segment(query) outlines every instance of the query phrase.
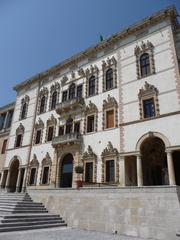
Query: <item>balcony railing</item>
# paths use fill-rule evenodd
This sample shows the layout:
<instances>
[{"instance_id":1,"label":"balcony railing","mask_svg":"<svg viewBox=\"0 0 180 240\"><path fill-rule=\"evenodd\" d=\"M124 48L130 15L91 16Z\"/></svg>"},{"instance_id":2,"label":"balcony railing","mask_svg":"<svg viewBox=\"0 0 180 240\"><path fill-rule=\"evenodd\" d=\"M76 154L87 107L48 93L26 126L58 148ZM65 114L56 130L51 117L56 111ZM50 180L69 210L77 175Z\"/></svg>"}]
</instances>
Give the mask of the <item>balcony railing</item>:
<instances>
[{"instance_id":1,"label":"balcony railing","mask_svg":"<svg viewBox=\"0 0 180 240\"><path fill-rule=\"evenodd\" d=\"M67 112L71 110L73 110L77 108L83 108L85 103L84 104L84 99L82 98L74 98L76 99L69 100L64 102L58 103L56 107L56 112L59 114L63 114L61 113Z\"/></svg>"},{"instance_id":2,"label":"balcony railing","mask_svg":"<svg viewBox=\"0 0 180 240\"><path fill-rule=\"evenodd\" d=\"M70 134L61 135L63 136L58 136L53 139L52 144L54 146L66 144L71 143L78 143L76 144L80 143L80 134L78 133L68 133Z\"/></svg>"}]
</instances>

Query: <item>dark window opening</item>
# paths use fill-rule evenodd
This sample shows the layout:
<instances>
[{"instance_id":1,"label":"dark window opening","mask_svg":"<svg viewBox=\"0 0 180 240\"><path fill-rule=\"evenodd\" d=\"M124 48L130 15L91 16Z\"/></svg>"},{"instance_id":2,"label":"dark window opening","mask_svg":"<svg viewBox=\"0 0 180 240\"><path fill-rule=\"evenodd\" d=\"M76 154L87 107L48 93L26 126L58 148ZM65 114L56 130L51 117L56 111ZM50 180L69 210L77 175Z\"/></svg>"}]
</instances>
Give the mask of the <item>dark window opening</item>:
<instances>
[{"instance_id":1,"label":"dark window opening","mask_svg":"<svg viewBox=\"0 0 180 240\"><path fill-rule=\"evenodd\" d=\"M41 140L41 130L37 130L36 133L36 135L35 144L39 144Z\"/></svg>"},{"instance_id":2,"label":"dark window opening","mask_svg":"<svg viewBox=\"0 0 180 240\"><path fill-rule=\"evenodd\" d=\"M25 119L26 118L27 104L28 103L24 103L22 107L21 118L21 119Z\"/></svg>"},{"instance_id":3,"label":"dark window opening","mask_svg":"<svg viewBox=\"0 0 180 240\"><path fill-rule=\"evenodd\" d=\"M66 134L68 134L72 133L73 121L73 119L71 118L69 118L66 123Z\"/></svg>"},{"instance_id":4,"label":"dark window opening","mask_svg":"<svg viewBox=\"0 0 180 240\"><path fill-rule=\"evenodd\" d=\"M60 126L59 128L59 132L58 135L60 136L64 135L64 126Z\"/></svg>"},{"instance_id":5,"label":"dark window opening","mask_svg":"<svg viewBox=\"0 0 180 240\"><path fill-rule=\"evenodd\" d=\"M53 137L54 129L54 127L52 126L48 128L48 134L47 141L52 141Z\"/></svg>"},{"instance_id":6,"label":"dark window opening","mask_svg":"<svg viewBox=\"0 0 180 240\"><path fill-rule=\"evenodd\" d=\"M150 65L149 54L145 53L142 55L141 54L140 61L140 66L141 72L141 76L144 77L150 74Z\"/></svg>"},{"instance_id":7,"label":"dark window opening","mask_svg":"<svg viewBox=\"0 0 180 240\"><path fill-rule=\"evenodd\" d=\"M155 110L154 99L152 98L144 100L143 101L143 106L144 114L144 118L147 118L155 116Z\"/></svg>"},{"instance_id":8,"label":"dark window opening","mask_svg":"<svg viewBox=\"0 0 180 240\"><path fill-rule=\"evenodd\" d=\"M89 89L88 94L90 96L96 95L95 94L95 76L91 76L89 80L89 86L88 91Z\"/></svg>"},{"instance_id":9,"label":"dark window opening","mask_svg":"<svg viewBox=\"0 0 180 240\"><path fill-rule=\"evenodd\" d=\"M106 182L114 182L114 160L109 160L107 161L106 162Z\"/></svg>"},{"instance_id":10,"label":"dark window opening","mask_svg":"<svg viewBox=\"0 0 180 240\"><path fill-rule=\"evenodd\" d=\"M6 113L5 113L1 115L0 118L0 129L1 131L4 127L5 120L6 116Z\"/></svg>"},{"instance_id":11,"label":"dark window opening","mask_svg":"<svg viewBox=\"0 0 180 240\"><path fill-rule=\"evenodd\" d=\"M1 149L1 154L5 154L7 144L7 140L6 138L3 142L2 151Z\"/></svg>"},{"instance_id":12,"label":"dark window opening","mask_svg":"<svg viewBox=\"0 0 180 240\"><path fill-rule=\"evenodd\" d=\"M44 166L43 171L42 184L48 184L49 180L49 167L45 167Z\"/></svg>"},{"instance_id":13,"label":"dark window opening","mask_svg":"<svg viewBox=\"0 0 180 240\"><path fill-rule=\"evenodd\" d=\"M80 122L75 122L74 127L74 131L75 133L79 133L80 131Z\"/></svg>"},{"instance_id":14,"label":"dark window opening","mask_svg":"<svg viewBox=\"0 0 180 240\"><path fill-rule=\"evenodd\" d=\"M69 89L69 100L71 100L75 98L75 92L76 88L75 84L71 84L71 85Z\"/></svg>"},{"instance_id":15,"label":"dark window opening","mask_svg":"<svg viewBox=\"0 0 180 240\"><path fill-rule=\"evenodd\" d=\"M57 91L55 91L52 95L51 109L52 110L56 108L57 100Z\"/></svg>"},{"instance_id":16,"label":"dark window opening","mask_svg":"<svg viewBox=\"0 0 180 240\"><path fill-rule=\"evenodd\" d=\"M6 124L6 128L10 128L13 116L13 111L9 111L8 114L7 123Z\"/></svg>"},{"instance_id":17,"label":"dark window opening","mask_svg":"<svg viewBox=\"0 0 180 240\"><path fill-rule=\"evenodd\" d=\"M81 98L82 96L82 85L78 85L80 86L77 86L77 98Z\"/></svg>"},{"instance_id":18,"label":"dark window opening","mask_svg":"<svg viewBox=\"0 0 180 240\"><path fill-rule=\"evenodd\" d=\"M64 91L62 94L62 102L68 101L67 100L67 91Z\"/></svg>"},{"instance_id":19,"label":"dark window opening","mask_svg":"<svg viewBox=\"0 0 180 240\"><path fill-rule=\"evenodd\" d=\"M40 104L40 114L45 112L45 103L46 99L44 95L41 99Z\"/></svg>"},{"instance_id":20,"label":"dark window opening","mask_svg":"<svg viewBox=\"0 0 180 240\"><path fill-rule=\"evenodd\" d=\"M35 185L36 181L36 168L31 168L31 171L29 184L31 185Z\"/></svg>"},{"instance_id":21,"label":"dark window opening","mask_svg":"<svg viewBox=\"0 0 180 240\"><path fill-rule=\"evenodd\" d=\"M110 110L106 112L106 128L113 128L114 126L114 110Z\"/></svg>"},{"instance_id":22,"label":"dark window opening","mask_svg":"<svg viewBox=\"0 0 180 240\"><path fill-rule=\"evenodd\" d=\"M90 116L88 116L87 119L87 132L90 133L88 132L93 132L94 130L94 115Z\"/></svg>"},{"instance_id":23,"label":"dark window opening","mask_svg":"<svg viewBox=\"0 0 180 240\"><path fill-rule=\"evenodd\" d=\"M22 134L18 134L16 138L16 147L20 147L22 143Z\"/></svg>"},{"instance_id":24,"label":"dark window opening","mask_svg":"<svg viewBox=\"0 0 180 240\"><path fill-rule=\"evenodd\" d=\"M106 90L112 89L113 87L113 69L111 68L107 70L106 73Z\"/></svg>"},{"instance_id":25,"label":"dark window opening","mask_svg":"<svg viewBox=\"0 0 180 240\"><path fill-rule=\"evenodd\" d=\"M87 162L85 165L85 182L87 182L92 183L93 181L93 162Z\"/></svg>"}]
</instances>

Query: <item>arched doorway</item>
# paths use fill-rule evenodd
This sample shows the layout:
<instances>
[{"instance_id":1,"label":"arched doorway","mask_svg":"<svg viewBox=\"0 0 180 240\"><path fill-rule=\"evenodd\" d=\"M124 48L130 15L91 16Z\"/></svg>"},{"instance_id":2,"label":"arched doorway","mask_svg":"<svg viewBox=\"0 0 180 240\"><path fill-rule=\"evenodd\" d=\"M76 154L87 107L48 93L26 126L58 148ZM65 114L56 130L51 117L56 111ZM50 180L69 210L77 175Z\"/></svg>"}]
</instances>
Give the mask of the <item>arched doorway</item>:
<instances>
[{"instance_id":1,"label":"arched doorway","mask_svg":"<svg viewBox=\"0 0 180 240\"><path fill-rule=\"evenodd\" d=\"M140 151L142 155L142 160L143 178L143 182L145 186L162 185L168 185L168 178L167 161L164 142L160 139L160 138L152 136L154 137L149 137L143 141L142 145L141 143Z\"/></svg>"},{"instance_id":2,"label":"arched doorway","mask_svg":"<svg viewBox=\"0 0 180 240\"><path fill-rule=\"evenodd\" d=\"M72 183L73 169L73 158L72 154L69 153L65 155L62 160L60 168L61 169L60 173L61 171L60 178L60 187L72 187Z\"/></svg>"},{"instance_id":3,"label":"arched doorway","mask_svg":"<svg viewBox=\"0 0 180 240\"><path fill-rule=\"evenodd\" d=\"M19 161L20 160L16 159L11 163L10 170L10 175L9 190L10 192L14 192L16 191L16 187L18 175L19 167Z\"/></svg>"}]
</instances>

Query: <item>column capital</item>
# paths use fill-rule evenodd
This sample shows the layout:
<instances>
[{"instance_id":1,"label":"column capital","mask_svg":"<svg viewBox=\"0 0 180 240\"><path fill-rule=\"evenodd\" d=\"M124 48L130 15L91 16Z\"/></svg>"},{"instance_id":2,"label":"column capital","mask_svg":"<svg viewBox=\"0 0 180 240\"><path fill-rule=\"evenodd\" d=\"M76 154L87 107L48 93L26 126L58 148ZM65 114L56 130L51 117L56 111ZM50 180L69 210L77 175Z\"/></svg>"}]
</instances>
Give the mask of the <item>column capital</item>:
<instances>
[{"instance_id":1,"label":"column capital","mask_svg":"<svg viewBox=\"0 0 180 240\"><path fill-rule=\"evenodd\" d=\"M173 150L169 149L165 149L166 154L167 153L171 153L172 155Z\"/></svg>"}]
</instances>

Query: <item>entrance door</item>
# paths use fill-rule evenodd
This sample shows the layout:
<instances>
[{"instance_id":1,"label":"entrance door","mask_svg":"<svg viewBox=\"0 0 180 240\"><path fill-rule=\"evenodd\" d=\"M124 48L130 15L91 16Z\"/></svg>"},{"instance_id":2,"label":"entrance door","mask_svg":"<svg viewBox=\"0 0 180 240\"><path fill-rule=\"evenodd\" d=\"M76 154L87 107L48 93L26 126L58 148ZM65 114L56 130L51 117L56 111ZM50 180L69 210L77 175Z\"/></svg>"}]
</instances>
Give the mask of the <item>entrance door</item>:
<instances>
[{"instance_id":1,"label":"entrance door","mask_svg":"<svg viewBox=\"0 0 180 240\"><path fill-rule=\"evenodd\" d=\"M15 192L16 190L16 185L18 176L19 166L19 159L18 161L17 159L13 161L10 168L10 176L9 191L11 192Z\"/></svg>"},{"instance_id":2,"label":"entrance door","mask_svg":"<svg viewBox=\"0 0 180 240\"><path fill-rule=\"evenodd\" d=\"M61 170L60 187L72 187L72 183L73 167L73 158L72 154L69 154L65 155L62 161Z\"/></svg>"}]
</instances>

